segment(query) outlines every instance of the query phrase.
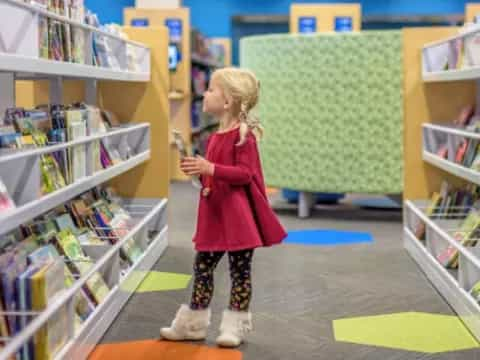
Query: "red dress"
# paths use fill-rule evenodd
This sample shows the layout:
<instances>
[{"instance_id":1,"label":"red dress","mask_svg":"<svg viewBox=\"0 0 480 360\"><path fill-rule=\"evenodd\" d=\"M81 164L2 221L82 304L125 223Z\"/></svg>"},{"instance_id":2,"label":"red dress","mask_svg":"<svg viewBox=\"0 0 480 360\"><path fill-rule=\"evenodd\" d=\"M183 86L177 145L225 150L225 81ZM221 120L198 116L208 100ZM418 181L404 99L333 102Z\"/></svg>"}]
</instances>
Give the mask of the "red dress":
<instances>
[{"instance_id":1,"label":"red dress","mask_svg":"<svg viewBox=\"0 0 480 360\"><path fill-rule=\"evenodd\" d=\"M240 138L239 128L222 133L216 133L211 136L207 145L207 160L215 164L214 177L202 177L202 185L212 188L208 196L200 196L196 234L193 239L196 251L235 251L279 244L286 236L285 231L268 203L257 145L254 135L249 133L244 144L237 146Z\"/></svg>"}]
</instances>

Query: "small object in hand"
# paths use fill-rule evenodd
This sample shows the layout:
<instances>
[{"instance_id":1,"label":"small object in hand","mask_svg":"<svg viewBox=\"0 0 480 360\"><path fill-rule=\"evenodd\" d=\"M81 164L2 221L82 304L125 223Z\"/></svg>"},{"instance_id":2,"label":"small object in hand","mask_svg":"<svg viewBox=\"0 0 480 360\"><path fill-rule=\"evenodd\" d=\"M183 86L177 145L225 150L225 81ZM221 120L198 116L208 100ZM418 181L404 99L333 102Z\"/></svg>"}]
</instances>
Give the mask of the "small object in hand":
<instances>
[{"instance_id":1,"label":"small object in hand","mask_svg":"<svg viewBox=\"0 0 480 360\"><path fill-rule=\"evenodd\" d=\"M208 187L206 187L202 189L202 196L204 197L208 197L210 195L211 191L212 190Z\"/></svg>"}]
</instances>

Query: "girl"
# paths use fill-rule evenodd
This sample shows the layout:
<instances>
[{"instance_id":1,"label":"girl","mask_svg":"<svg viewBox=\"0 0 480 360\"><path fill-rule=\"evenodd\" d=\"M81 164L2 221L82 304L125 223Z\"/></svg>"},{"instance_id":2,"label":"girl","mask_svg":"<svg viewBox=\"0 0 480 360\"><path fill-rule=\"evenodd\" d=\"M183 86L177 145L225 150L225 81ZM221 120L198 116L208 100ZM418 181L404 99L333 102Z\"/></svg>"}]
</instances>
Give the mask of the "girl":
<instances>
[{"instance_id":1,"label":"girl","mask_svg":"<svg viewBox=\"0 0 480 360\"><path fill-rule=\"evenodd\" d=\"M211 314L209 308L214 289L213 272L224 254L228 252L231 283L231 294L229 308L224 311L217 344L226 347L237 347L242 343L247 332L253 328L249 308L252 293L251 278L251 264L255 248L277 244L285 238L286 233L268 204L256 139L262 135L262 128L257 119L249 113L258 103L259 84L254 74L248 71L234 68L225 68L214 72L208 89L204 96L203 111L217 118L220 123L220 130L208 139L206 159L199 156L186 158L182 161L181 170L189 176L200 175L203 187L201 191L198 214L197 230L193 240L197 253L195 259L193 292L190 304L181 306L169 328L162 328L160 332L162 337L169 340L205 340Z\"/></svg>"}]
</instances>

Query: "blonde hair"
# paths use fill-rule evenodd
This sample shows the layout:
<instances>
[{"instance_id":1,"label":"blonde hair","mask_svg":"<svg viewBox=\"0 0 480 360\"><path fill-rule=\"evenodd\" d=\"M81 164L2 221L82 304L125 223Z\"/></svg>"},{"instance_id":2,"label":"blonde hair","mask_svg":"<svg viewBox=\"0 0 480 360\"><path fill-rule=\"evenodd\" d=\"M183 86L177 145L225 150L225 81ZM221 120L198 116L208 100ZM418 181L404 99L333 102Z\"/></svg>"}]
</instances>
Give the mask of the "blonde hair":
<instances>
[{"instance_id":1,"label":"blonde hair","mask_svg":"<svg viewBox=\"0 0 480 360\"><path fill-rule=\"evenodd\" d=\"M253 132L257 139L261 139L263 135L263 128L257 116L251 113L252 109L256 107L259 97L260 84L253 72L243 69L229 67L216 70L213 75L219 82L224 92L233 99L232 116L238 117L240 121L240 140L238 145L242 145L246 140L247 135L249 131Z\"/></svg>"}]
</instances>

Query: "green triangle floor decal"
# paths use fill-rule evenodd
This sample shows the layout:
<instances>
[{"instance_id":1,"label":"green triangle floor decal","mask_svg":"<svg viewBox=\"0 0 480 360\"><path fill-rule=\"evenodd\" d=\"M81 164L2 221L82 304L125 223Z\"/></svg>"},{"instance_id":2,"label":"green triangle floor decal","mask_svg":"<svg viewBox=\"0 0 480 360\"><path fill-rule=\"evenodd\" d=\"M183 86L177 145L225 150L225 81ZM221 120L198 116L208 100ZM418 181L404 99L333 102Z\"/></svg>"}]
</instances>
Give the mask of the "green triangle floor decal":
<instances>
[{"instance_id":1,"label":"green triangle floor decal","mask_svg":"<svg viewBox=\"0 0 480 360\"><path fill-rule=\"evenodd\" d=\"M427 353L438 353L471 349L480 347L480 345L457 316L411 312L385 315L341 319L333 321L334 336L337 341L390 348Z\"/></svg>"}]
</instances>

